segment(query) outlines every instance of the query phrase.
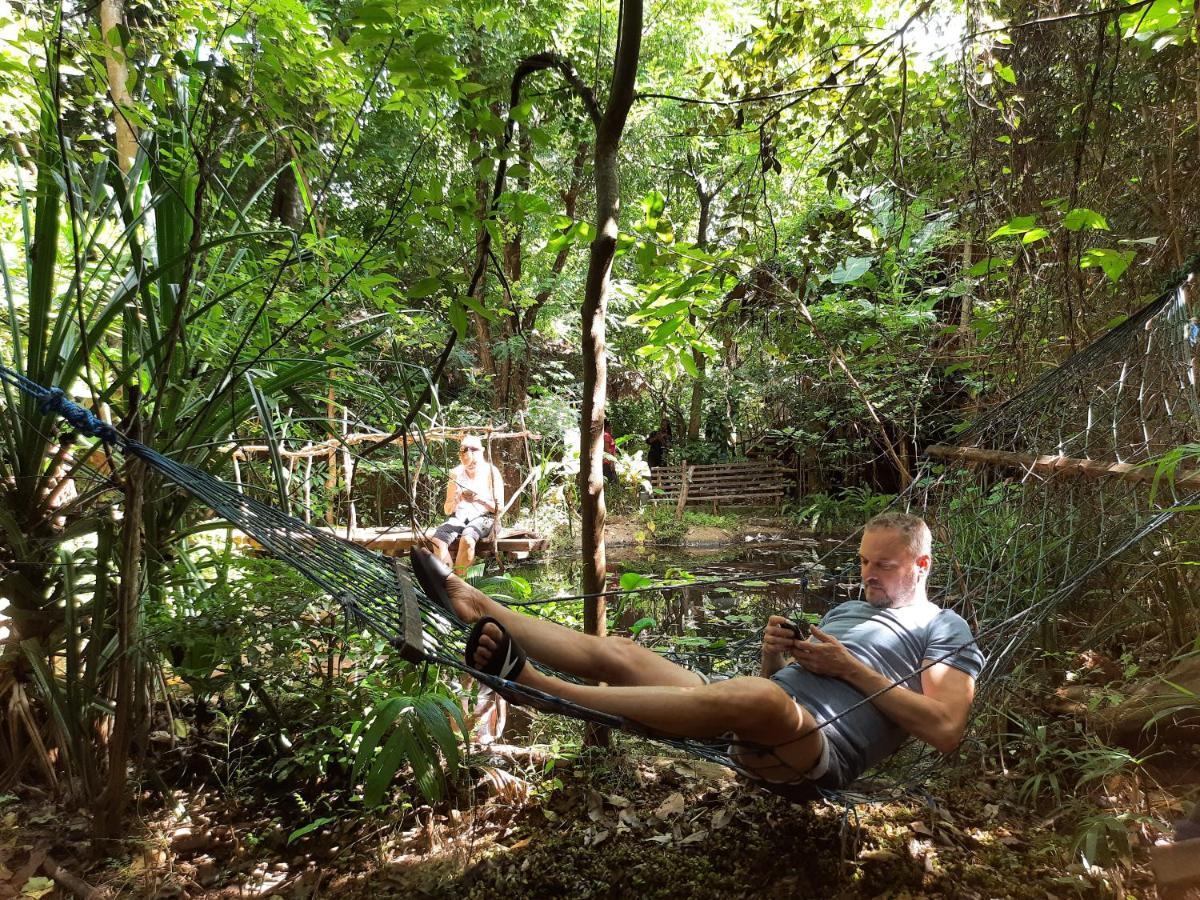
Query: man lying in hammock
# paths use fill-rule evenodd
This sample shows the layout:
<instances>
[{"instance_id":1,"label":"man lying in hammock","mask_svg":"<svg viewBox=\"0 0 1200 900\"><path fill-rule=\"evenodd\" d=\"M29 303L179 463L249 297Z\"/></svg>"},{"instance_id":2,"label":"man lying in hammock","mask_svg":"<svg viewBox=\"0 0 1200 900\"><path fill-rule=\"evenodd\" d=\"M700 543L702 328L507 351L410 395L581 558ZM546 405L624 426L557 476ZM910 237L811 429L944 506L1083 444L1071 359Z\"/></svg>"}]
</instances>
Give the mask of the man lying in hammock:
<instances>
[{"instance_id":1,"label":"man lying in hammock","mask_svg":"<svg viewBox=\"0 0 1200 900\"><path fill-rule=\"evenodd\" d=\"M474 625L467 647L468 665L598 711L631 719L655 730L684 738L709 739L733 734L732 759L762 781L838 789L893 753L910 734L945 753L954 750L963 736L983 659L963 618L928 601L925 587L931 564L931 534L923 519L900 513L885 513L866 523L859 551L865 600L848 600L829 612L806 640L785 617L771 616L764 633L761 676L711 680L625 638L588 636L544 619L516 613L452 576L445 584L449 602L461 619ZM579 684L553 677L526 663L526 654L546 666L603 684ZM418 560L417 572L424 584L431 577Z\"/></svg>"}]
</instances>

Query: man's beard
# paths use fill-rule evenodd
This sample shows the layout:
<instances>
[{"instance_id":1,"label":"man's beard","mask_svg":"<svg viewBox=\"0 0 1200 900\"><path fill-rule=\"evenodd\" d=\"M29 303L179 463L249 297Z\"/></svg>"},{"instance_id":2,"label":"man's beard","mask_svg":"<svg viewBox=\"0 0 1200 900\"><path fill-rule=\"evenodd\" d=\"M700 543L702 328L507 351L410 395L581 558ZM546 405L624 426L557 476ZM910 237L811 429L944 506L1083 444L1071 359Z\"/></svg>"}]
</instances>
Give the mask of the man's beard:
<instances>
[{"instance_id":1,"label":"man's beard","mask_svg":"<svg viewBox=\"0 0 1200 900\"><path fill-rule=\"evenodd\" d=\"M890 594L879 584L869 589L865 584L863 595L871 606L878 609L887 609L905 605L912 601L917 591L918 581L914 579L909 583L901 586L895 594Z\"/></svg>"}]
</instances>

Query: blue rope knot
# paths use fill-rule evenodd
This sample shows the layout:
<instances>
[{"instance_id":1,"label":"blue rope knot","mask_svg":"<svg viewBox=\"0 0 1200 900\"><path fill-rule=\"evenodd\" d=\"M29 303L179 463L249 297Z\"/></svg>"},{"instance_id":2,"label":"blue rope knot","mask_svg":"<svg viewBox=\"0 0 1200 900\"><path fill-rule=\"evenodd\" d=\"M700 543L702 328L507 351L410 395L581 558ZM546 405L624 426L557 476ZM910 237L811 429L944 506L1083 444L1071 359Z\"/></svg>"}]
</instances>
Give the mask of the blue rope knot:
<instances>
[{"instance_id":1,"label":"blue rope knot","mask_svg":"<svg viewBox=\"0 0 1200 900\"><path fill-rule=\"evenodd\" d=\"M85 435L98 438L106 443L117 444L121 441L121 434L114 428L96 416L89 410L67 399L65 392L61 388L53 387L48 389L38 408L43 414L56 413L63 417L73 428Z\"/></svg>"}]
</instances>

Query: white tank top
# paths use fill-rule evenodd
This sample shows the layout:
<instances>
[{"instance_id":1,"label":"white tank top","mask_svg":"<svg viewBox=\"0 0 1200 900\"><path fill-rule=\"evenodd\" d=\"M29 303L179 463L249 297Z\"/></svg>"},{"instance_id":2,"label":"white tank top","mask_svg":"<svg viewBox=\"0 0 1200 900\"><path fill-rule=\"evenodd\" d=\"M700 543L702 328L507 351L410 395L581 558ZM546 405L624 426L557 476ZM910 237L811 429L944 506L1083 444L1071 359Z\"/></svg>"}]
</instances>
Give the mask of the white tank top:
<instances>
[{"instance_id":1,"label":"white tank top","mask_svg":"<svg viewBox=\"0 0 1200 900\"><path fill-rule=\"evenodd\" d=\"M491 505L497 505L497 490L502 484L501 477L497 469L490 464L481 462L476 466L476 474L473 479L468 475L465 466L460 464L451 471L451 477L457 484L460 491L471 490L476 496L476 501L459 501L454 512L454 517L461 521L475 518L484 515L495 515L492 511L479 500L485 501Z\"/></svg>"}]
</instances>

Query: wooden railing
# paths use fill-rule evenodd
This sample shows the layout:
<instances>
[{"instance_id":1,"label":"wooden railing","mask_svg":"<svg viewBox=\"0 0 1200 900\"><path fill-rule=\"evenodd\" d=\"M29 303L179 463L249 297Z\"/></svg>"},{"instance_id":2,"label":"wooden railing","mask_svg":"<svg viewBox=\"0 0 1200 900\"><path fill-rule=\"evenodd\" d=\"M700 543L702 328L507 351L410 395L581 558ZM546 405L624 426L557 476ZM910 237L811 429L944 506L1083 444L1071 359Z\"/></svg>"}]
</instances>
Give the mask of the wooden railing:
<instances>
[{"instance_id":1,"label":"wooden railing","mask_svg":"<svg viewBox=\"0 0 1200 900\"><path fill-rule=\"evenodd\" d=\"M789 471L774 461L754 460L706 465L692 465L685 462L679 466L661 467L652 470L651 482L654 489L654 502L674 502L680 510L688 504L710 504L715 512L722 506L780 506L789 486Z\"/></svg>"}]
</instances>

